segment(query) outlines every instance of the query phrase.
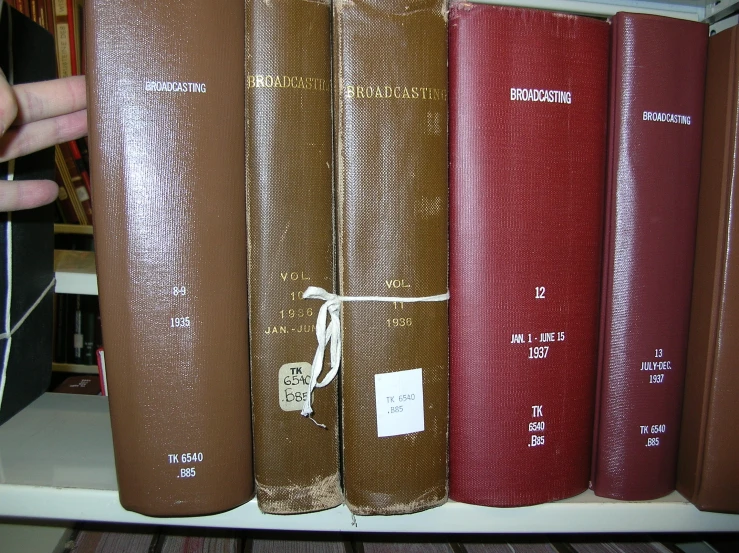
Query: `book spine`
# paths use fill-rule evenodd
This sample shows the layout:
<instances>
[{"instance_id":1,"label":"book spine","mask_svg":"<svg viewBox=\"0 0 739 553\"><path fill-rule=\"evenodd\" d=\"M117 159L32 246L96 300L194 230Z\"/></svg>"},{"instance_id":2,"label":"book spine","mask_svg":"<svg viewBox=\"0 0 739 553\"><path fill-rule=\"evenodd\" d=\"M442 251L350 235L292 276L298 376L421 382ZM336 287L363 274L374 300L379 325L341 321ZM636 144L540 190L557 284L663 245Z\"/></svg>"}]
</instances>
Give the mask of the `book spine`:
<instances>
[{"instance_id":1,"label":"book spine","mask_svg":"<svg viewBox=\"0 0 739 553\"><path fill-rule=\"evenodd\" d=\"M288 0L279 4L256 2L247 4L246 28L247 44L246 84L247 100L247 184L249 233L250 343L257 499L261 511L281 514L313 511L334 507L342 502L339 468L337 381L313 394L315 415L328 429L322 429L300 415L311 377L311 364L316 348L315 326L319 305L301 298L309 284L334 292L333 218L330 21L332 12L328 1Z\"/></svg>"},{"instance_id":2,"label":"book spine","mask_svg":"<svg viewBox=\"0 0 739 553\"><path fill-rule=\"evenodd\" d=\"M104 347L98 347L96 350L96 359L101 390L101 396L108 396L107 381L107 373L105 363Z\"/></svg>"},{"instance_id":3,"label":"book spine","mask_svg":"<svg viewBox=\"0 0 739 553\"><path fill-rule=\"evenodd\" d=\"M394 301L344 302L341 309L342 338L341 399L345 502L355 514L386 514L418 511L443 503L447 497L448 364L448 306L446 301L412 302L403 299L436 296L447 292L448 236L447 51L445 5L438 0L419 0L411 2L364 0L334 2L333 29L338 268L340 295L401 298Z\"/></svg>"},{"instance_id":4,"label":"book spine","mask_svg":"<svg viewBox=\"0 0 739 553\"><path fill-rule=\"evenodd\" d=\"M92 224L93 216L91 197L91 189L89 185L89 178L85 170L84 174L88 179L83 178L83 175L73 153L72 146L73 142L66 142L58 145L58 147L62 154L64 163L66 167L66 172L74 190L78 202L81 208L84 213L84 217L81 221L82 224Z\"/></svg>"},{"instance_id":5,"label":"book spine","mask_svg":"<svg viewBox=\"0 0 739 553\"><path fill-rule=\"evenodd\" d=\"M89 195L91 198L92 190L88 170L78 145L76 141L71 141L67 143L75 167L82 180Z\"/></svg>"},{"instance_id":6,"label":"book spine","mask_svg":"<svg viewBox=\"0 0 739 553\"><path fill-rule=\"evenodd\" d=\"M57 201L63 222L71 224L79 224L79 220L73 204L61 177L57 176L57 181L59 183L59 188Z\"/></svg>"},{"instance_id":7,"label":"book spine","mask_svg":"<svg viewBox=\"0 0 739 553\"><path fill-rule=\"evenodd\" d=\"M174 2L91 0L86 1L89 139L95 202L95 242L100 305L110 399L111 423L120 502L127 509L154 516L188 516L220 512L246 502L253 493L251 422L249 393L246 264L244 93L244 62L244 6L233 2Z\"/></svg>"},{"instance_id":8,"label":"book spine","mask_svg":"<svg viewBox=\"0 0 739 553\"><path fill-rule=\"evenodd\" d=\"M70 67L71 75L78 75L77 50L75 25L74 16L74 0L66 0L66 14L68 29L68 35L70 58Z\"/></svg>"},{"instance_id":9,"label":"book spine","mask_svg":"<svg viewBox=\"0 0 739 553\"><path fill-rule=\"evenodd\" d=\"M699 178L707 36L705 24L656 16L620 13L612 21L611 98L609 160L607 179L600 350L592 486L597 495L626 500L645 500L663 496L674 490L691 294Z\"/></svg>"},{"instance_id":10,"label":"book spine","mask_svg":"<svg viewBox=\"0 0 739 553\"><path fill-rule=\"evenodd\" d=\"M86 295L81 297L82 317L82 333L83 337L82 352L82 363L86 365L96 365L97 361L95 355L96 345L95 341L97 314L97 297Z\"/></svg>"},{"instance_id":11,"label":"book spine","mask_svg":"<svg viewBox=\"0 0 739 553\"><path fill-rule=\"evenodd\" d=\"M58 74L59 78L68 77L74 75L72 68L72 58L73 50L70 49L70 30L68 20L67 0L52 0L54 4L53 18L54 24L54 32L56 43L56 47Z\"/></svg>"},{"instance_id":12,"label":"book spine","mask_svg":"<svg viewBox=\"0 0 739 553\"><path fill-rule=\"evenodd\" d=\"M55 25L55 21L54 4L55 0L43 0L43 14L45 26L48 31L54 36L56 32ZM58 71L58 64L57 66L57 73Z\"/></svg>"},{"instance_id":13,"label":"book spine","mask_svg":"<svg viewBox=\"0 0 739 553\"><path fill-rule=\"evenodd\" d=\"M72 360L74 364L83 364L83 355L82 353L84 345L83 322L83 312L81 300L81 295L75 293L74 298L74 310L72 314L72 325L73 331L72 336Z\"/></svg>"},{"instance_id":14,"label":"book spine","mask_svg":"<svg viewBox=\"0 0 739 553\"><path fill-rule=\"evenodd\" d=\"M677 490L702 510L739 513L739 480L735 469L739 464L739 442L736 431L737 410L736 399L739 395L739 373L736 369L737 347L735 339L739 318L739 257L736 252L739 229L736 224L737 204L737 176L734 169L739 158L739 80L739 28L734 27L709 38L703 138L696 247L685 387L678 458Z\"/></svg>"},{"instance_id":15,"label":"book spine","mask_svg":"<svg viewBox=\"0 0 739 553\"><path fill-rule=\"evenodd\" d=\"M57 172L58 184L65 189L67 202L60 196L61 200L68 211L70 204L74 212L76 222L83 225L89 224L88 214L91 216L91 206L83 205L83 201L90 198L84 186L79 186L79 179L75 183L70 173L70 166L69 159L64 153L65 144L55 145L55 161Z\"/></svg>"},{"instance_id":16,"label":"book spine","mask_svg":"<svg viewBox=\"0 0 739 553\"><path fill-rule=\"evenodd\" d=\"M53 361L59 363L66 363L70 360L69 351L69 302L72 296L68 294L55 294L56 306L56 312Z\"/></svg>"},{"instance_id":17,"label":"book spine","mask_svg":"<svg viewBox=\"0 0 739 553\"><path fill-rule=\"evenodd\" d=\"M544 11L466 4L450 9L450 498L463 502L495 506L521 506L561 499L586 491L589 481L597 355L608 84L609 24L593 19Z\"/></svg>"},{"instance_id":18,"label":"book spine","mask_svg":"<svg viewBox=\"0 0 739 553\"><path fill-rule=\"evenodd\" d=\"M84 9L84 0L74 0L74 12L75 32L76 50L78 61L78 75L86 75L86 58L85 53L86 49L85 42Z\"/></svg>"}]
</instances>

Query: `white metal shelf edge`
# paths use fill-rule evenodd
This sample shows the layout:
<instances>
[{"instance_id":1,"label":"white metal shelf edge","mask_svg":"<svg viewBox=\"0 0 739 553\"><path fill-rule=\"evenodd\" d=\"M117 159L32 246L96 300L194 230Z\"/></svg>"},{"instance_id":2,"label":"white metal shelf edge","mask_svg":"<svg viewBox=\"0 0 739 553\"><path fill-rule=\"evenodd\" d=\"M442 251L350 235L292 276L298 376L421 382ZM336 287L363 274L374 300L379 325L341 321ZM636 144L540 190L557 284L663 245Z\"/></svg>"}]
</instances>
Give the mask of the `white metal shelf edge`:
<instances>
[{"instance_id":1,"label":"white metal shelf edge","mask_svg":"<svg viewBox=\"0 0 739 553\"><path fill-rule=\"evenodd\" d=\"M98 291L97 278L95 274L90 274L56 271L56 280L55 293L93 295L98 295Z\"/></svg>"},{"instance_id":2,"label":"white metal shelf edge","mask_svg":"<svg viewBox=\"0 0 739 553\"><path fill-rule=\"evenodd\" d=\"M54 250L54 264L56 280L55 293L97 295L98 291L95 258L95 252L79 250Z\"/></svg>"},{"instance_id":3,"label":"white metal shelf edge","mask_svg":"<svg viewBox=\"0 0 739 553\"><path fill-rule=\"evenodd\" d=\"M611 16L620 11L652 14L697 21L703 21L706 16L706 3L698 1L671 2L667 0L662 1L656 0L473 0L502 5L541 9L605 17ZM727 0L733 2L739 0Z\"/></svg>"},{"instance_id":4,"label":"white metal shelf edge","mask_svg":"<svg viewBox=\"0 0 739 553\"><path fill-rule=\"evenodd\" d=\"M259 511L255 500L228 512L210 516L179 518L152 518L127 511L121 507L116 491L8 485L0 487L0 516L27 518L183 526L279 530L365 532L452 533L567 533L739 531L739 516L701 512L683 501L640 502L636 503L599 501L589 491L573 500L520 508L487 508L451 502L439 507L410 515L352 517L345 505L322 512L299 515L265 515Z\"/></svg>"}]
</instances>

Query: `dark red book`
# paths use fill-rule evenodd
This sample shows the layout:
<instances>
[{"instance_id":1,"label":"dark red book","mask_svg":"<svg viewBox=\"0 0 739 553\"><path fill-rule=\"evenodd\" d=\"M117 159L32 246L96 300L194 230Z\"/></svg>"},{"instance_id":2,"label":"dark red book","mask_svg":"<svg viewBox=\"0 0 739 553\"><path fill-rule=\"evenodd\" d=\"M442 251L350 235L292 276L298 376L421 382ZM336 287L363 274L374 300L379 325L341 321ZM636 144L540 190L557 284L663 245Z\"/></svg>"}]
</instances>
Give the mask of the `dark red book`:
<instances>
[{"instance_id":1,"label":"dark red book","mask_svg":"<svg viewBox=\"0 0 739 553\"><path fill-rule=\"evenodd\" d=\"M675 489L676 462L685 370L696 226L708 29L705 24L650 15L619 13L612 19L611 96L603 282L601 334L593 465L592 488L597 495L626 500L647 500L666 495Z\"/></svg>"},{"instance_id":2,"label":"dark red book","mask_svg":"<svg viewBox=\"0 0 739 553\"><path fill-rule=\"evenodd\" d=\"M67 393L85 395L101 395L101 383L99 377L95 375L76 375L68 377L57 386L54 390L55 393Z\"/></svg>"},{"instance_id":3,"label":"dark red book","mask_svg":"<svg viewBox=\"0 0 739 553\"><path fill-rule=\"evenodd\" d=\"M75 167L77 168L78 172L84 183L90 197L92 194L90 179L86 164L83 157L77 142L75 141L69 141L69 147Z\"/></svg>"},{"instance_id":4,"label":"dark red book","mask_svg":"<svg viewBox=\"0 0 739 553\"><path fill-rule=\"evenodd\" d=\"M77 66L77 49L75 29L74 11L75 9L74 0L66 0L67 8L67 18L69 33L70 61L71 65L71 71L72 75L77 75L79 74Z\"/></svg>"},{"instance_id":5,"label":"dark red book","mask_svg":"<svg viewBox=\"0 0 739 553\"><path fill-rule=\"evenodd\" d=\"M609 27L605 21L550 12L464 3L452 6L449 17L450 43L450 251L450 381L450 497L458 501L495 506L515 506L541 503L575 495L588 489L596 371L606 142Z\"/></svg>"}]
</instances>

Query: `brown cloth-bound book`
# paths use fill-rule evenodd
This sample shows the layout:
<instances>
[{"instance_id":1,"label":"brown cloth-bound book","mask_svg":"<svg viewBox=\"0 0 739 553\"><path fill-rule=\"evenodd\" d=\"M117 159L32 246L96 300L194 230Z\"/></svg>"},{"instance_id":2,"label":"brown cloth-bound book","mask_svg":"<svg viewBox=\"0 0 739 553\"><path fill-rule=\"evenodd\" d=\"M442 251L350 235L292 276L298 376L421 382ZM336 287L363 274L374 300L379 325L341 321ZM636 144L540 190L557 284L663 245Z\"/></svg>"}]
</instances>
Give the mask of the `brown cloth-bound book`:
<instances>
[{"instance_id":1,"label":"brown cloth-bound book","mask_svg":"<svg viewBox=\"0 0 739 553\"><path fill-rule=\"evenodd\" d=\"M341 314L343 350L341 388L344 489L347 506L356 514L408 513L437 505L447 500L448 326L447 300L412 302L404 298L427 298L447 295L448 238L447 57L445 6L441 0L341 0L334 2L333 19L338 268L341 296L365 297L367 301L344 301Z\"/></svg>"},{"instance_id":2,"label":"brown cloth-bound book","mask_svg":"<svg viewBox=\"0 0 739 553\"><path fill-rule=\"evenodd\" d=\"M230 509L250 499L253 489L248 360L244 122L244 4L226 1L198 2L88 0L86 4L90 157L94 198L97 270L116 468L121 503L127 509L154 516L202 515Z\"/></svg>"},{"instance_id":3,"label":"brown cloth-bound book","mask_svg":"<svg viewBox=\"0 0 739 553\"><path fill-rule=\"evenodd\" d=\"M739 28L733 27L709 39L706 90L703 143L694 279L688 347L685 391L678 462L677 489L700 509L739 513L739 380L739 344L736 338L739 334L739 257L737 253L739 234L736 219L739 206L736 167L739 153Z\"/></svg>"},{"instance_id":4,"label":"brown cloth-bound book","mask_svg":"<svg viewBox=\"0 0 739 553\"><path fill-rule=\"evenodd\" d=\"M611 97L601 317L600 351L592 479L592 488L597 495L626 500L645 500L663 496L674 490L691 295L699 180L705 71L708 30L705 24L657 16L621 13L612 18Z\"/></svg>"},{"instance_id":5,"label":"brown cloth-bound book","mask_svg":"<svg viewBox=\"0 0 739 553\"><path fill-rule=\"evenodd\" d=\"M450 11L450 497L455 501L495 506L520 506L561 499L586 491L589 482L597 354L605 168L610 28L606 21L552 12L465 3L453 4Z\"/></svg>"},{"instance_id":6,"label":"brown cloth-bound book","mask_svg":"<svg viewBox=\"0 0 739 553\"><path fill-rule=\"evenodd\" d=\"M310 284L334 291L333 216L330 23L331 11L329 2L309 0L278 0L247 2L246 25L247 46L246 51L247 169L250 341L254 438L254 463L258 505L263 512L282 514L312 511L338 506L342 501L339 470L338 401L337 381L314 394L315 417L327 426L323 429L300 415L311 376L311 365L316 347L315 323L319 305L302 299L303 292Z\"/></svg>"}]
</instances>

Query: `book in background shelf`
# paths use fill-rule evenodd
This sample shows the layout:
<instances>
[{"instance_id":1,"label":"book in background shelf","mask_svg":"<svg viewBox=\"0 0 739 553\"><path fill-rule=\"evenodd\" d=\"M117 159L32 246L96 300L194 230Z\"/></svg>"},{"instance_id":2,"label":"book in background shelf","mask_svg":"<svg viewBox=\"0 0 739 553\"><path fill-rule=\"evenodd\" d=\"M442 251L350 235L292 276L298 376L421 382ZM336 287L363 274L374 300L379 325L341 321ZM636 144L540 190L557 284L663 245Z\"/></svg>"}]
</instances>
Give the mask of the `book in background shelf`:
<instances>
[{"instance_id":1,"label":"book in background shelf","mask_svg":"<svg viewBox=\"0 0 739 553\"><path fill-rule=\"evenodd\" d=\"M96 375L75 375L71 376L67 376L57 385L53 388L53 392L58 393L64 393L84 395L101 395L101 386L99 377Z\"/></svg>"},{"instance_id":2,"label":"book in background shelf","mask_svg":"<svg viewBox=\"0 0 739 553\"><path fill-rule=\"evenodd\" d=\"M690 308L700 164L705 70L708 30L706 24L651 15L619 13L612 18L611 75L611 97L604 250L600 350L592 478L592 487L596 495L626 500L645 500L664 496L674 490Z\"/></svg>"},{"instance_id":3,"label":"book in background shelf","mask_svg":"<svg viewBox=\"0 0 739 553\"><path fill-rule=\"evenodd\" d=\"M448 364L447 240L448 222L447 61L445 5L439 0L413 2L366 0L351 2L340 0L333 4L334 110L339 291L342 296L396 299L344 302L341 308L341 397L344 491L346 504L354 514L389 514L419 511L447 501ZM417 298L437 298L432 301L413 301Z\"/></svg>"},{"instance_id":4,"label":"book in background shelf","mask_svg":"<svg viewBox=\"0 0 739 553\"><path fill-rule=\"evenodd\" d=\"M687 358L685 392L682 416L676 489L701 510L739 513L739 420L737 406L739 395L739 374L737 336L739 329L739 270L737 213L739 203L736 167L739 159L739 29L735 26L709 38L700 188L694 276Z\"/></svg>"},{"instance_id":5,"label":"book in background shelf","mask_svg":"<svg viewBox=\"0 0 739 553\"><path fill-rule=\"evenodd\" d=\"M55 146L57 170L61 180L60 187L64 187L66 194L70 201L75 215L73 220L68 207L62 206L61 210L64 218L71 218L63 222L70 223L77 222L82 225L91 225L93 216L89 176L84 173L85 179L79 165L75 160L71 147L73 142L59 144Z\"/></svg>"},{"instance_id":6,"label":"book in background shelf","mask_svg":"<svg viewBox=\"0 0 739 553\"><path fill-rule=\"evenodd\" d=\"M54 371L85 371L94 372L96 364L95 349L101 346L102 340L97 293L76 278L81 277L87 279L86 284L95 283L95 265L94 240L89 226L73 225L54 225L54 267L56 275L56 291L54 302L54 345L52 357Z\"/></svg>"},{"instance_id":7,"label":"book in background shelf","mask_svg":"<svg viewBox=\"0 0 739 553\"><path fill-rule=\"evenodd\" d=\"M247 92L247 174L250 341L256 489L259 508L264 512L282 514L313 511L334 507L342 503L339 460L338 380L314 393L312 407L325 429L300 416L311 377L311 365L316 349L316 318L320 306L301 297L309 284L334 292L333 203L332 159L330 3L307 0L286 0L279 3L247 2L246 88Z\"/></svg>"},{"instance_id":8,"label":"book in background shelf","mask_svg":"<svg viewBox=\"0 0 739 553\"><path fill-rule=\"evenodd\" d=\"M92 212L91 201L92 191L87 166L81 151L87 148L80 148L78 141L86 142L86 138L70 141L58 145L59 154L57 165L59 173L57 181L60 187L58 202L61 222L73 224L78 223L84 225L92 224ZM84 74L85 62L83 20L82 14L83 0L42 0L48 6L53 20L48 27L55 39L57 59L57 77L66 77ZM39 16L45 15L46 10L38 10ZM84 213L80 214L80 207Z\"/></svg>"},{"instance_id":9,"label":"book in background shelf","mask_svg":"<svg viewBox=\"0 0 739 553\"><path fill-rule=\"evenodd\" d=\"M244 104L244 5L223 0L207 3L86 0L89 138L95 215L95 247L114 453L120 501L124 508L152 516L204 515L224 511L246 502L253 494L251 419L249 393L246 254Z\"/></svg>"},{"instance_id":10,"label":"book in background shelf","mask_svg":"<svg viewBox=\"0 0 739 553\"><path fill-rule=\"evenodd\" d=\"M597 356L608 85L609 24L595 19L552 12L466 3L451 5L450 18L450 497L456 501L493 506L521 506L562 499L586 491L589 479Z\"/></svg>"}]
</instances>

